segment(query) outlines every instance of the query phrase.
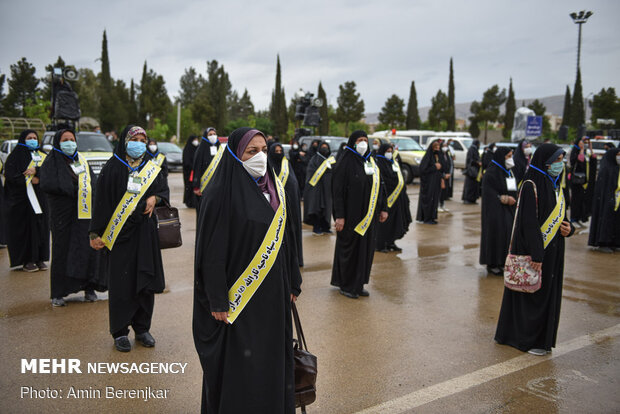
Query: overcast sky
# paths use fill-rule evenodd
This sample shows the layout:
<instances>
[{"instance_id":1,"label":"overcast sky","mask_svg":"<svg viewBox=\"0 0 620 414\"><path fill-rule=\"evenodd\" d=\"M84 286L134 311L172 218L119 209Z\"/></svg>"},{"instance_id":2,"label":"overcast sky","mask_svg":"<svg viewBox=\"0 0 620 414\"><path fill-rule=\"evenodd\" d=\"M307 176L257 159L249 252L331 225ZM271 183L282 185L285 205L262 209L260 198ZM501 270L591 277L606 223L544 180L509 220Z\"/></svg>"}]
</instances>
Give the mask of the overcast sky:
<instances>
[{"instance_id":1,"label":"overcast sky","mask_svg":"<svg viewBox=\"0 0 620 414\"><path fill-rule=\"evenodd\" d=\"M427 106L439 88L447 92L450 56L454 59L456 103L480 100L483 92L494 83L507 88L511 76L517 99L563 95L567 84L573 89L576 68L577 30L568 13L587 8L595 13L583 27L582 69L584 97L605 87L615 87L620 93L620 1L526 0L452 0L354 0L244 0L126 1L0 0L0 73L9 73L11 65L24 56L37 67L37 76L43 76L44 67L61 55L66 63L99 71L102 33L106 28L112 76L129 82L132 78L139 83L144 62L164 77L171 99L178 95L179 80L185 69L192 66L204 74L207 60L215 59L225 66L234 88L241 92L247 88L257 109L268 108L275 79L276 54L280 55L287 100L301 88L315 93L321 80L330 102L336 106L339 84L354 80L366 104L366 112L378 112L390 94L397 94L407 102L411 80L415 80L419 106Z\"/></svg>"}]
</instances>

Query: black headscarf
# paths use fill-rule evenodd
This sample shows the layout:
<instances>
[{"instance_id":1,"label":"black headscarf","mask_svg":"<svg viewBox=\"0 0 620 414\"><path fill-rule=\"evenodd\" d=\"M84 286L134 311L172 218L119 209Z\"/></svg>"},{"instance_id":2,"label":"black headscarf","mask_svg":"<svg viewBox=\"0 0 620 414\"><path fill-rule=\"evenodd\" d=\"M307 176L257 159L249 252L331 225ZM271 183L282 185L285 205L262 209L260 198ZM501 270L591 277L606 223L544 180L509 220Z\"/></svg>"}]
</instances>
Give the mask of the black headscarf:
<instances>
[{"instance_id":1,"label":"black headscarf","mask_svg":"<svg viewBox=\"0 0 620 414\"><path fill-rule=\"evenodd\" d=\"M382 143L377 151L377 155L384 156L388 149L393 148L391 143Z\"/></svg>"},{"instance_id":2,"label":"black headscarf","mask_svg":"<svg viewBox=\"0 0 620 414\"><path fill-rule=\"evenodd\" d=\"M535 152L528 169L523 178L523 182L530 180L534 182L537 188L538 200L538 214L539 220L545 220L556 205L555 189L561 181L561 176L564 172L560 173L557 177L550 177L547 170L549 166L557 157L563 153L563 150L555 144L542 144ZM537 168L531 168L532 166Z\"/></svg>"},{"instance_id":3,"label":"black headscarf","mask_svg":"<svg viewBox=\"0 0 620 414\"><path fill-rule=\"evenodd\" d=\"M471 145L477 147L475 148L479 148L480 144L480 141L478 139L474 139Z\"/></svg>"},{"instance_id":4,"label":"black headscarf","mask_svg":"<svg viewBox=\"0 0 620 414\"><path fill-rule=\"evenodd\" d=\"M282 162L284 155L284 151L282 146L279 142L272 141L273 143L268 148L268 162L274 170L276 175L280 173ZM278 154L275 152L278 147L282 149L282 152Z\"/></svg>"},{"instance_id":5,"label":"black headscarf","mask_svg":"<svg viewBox=\"0 0 620 414\"><path fill-rule=\"evenodd\" d=\"M18 141L18 143L25 144L26 137L31 133L33 133L37 136L37 140L39 140L38 132L32 129L26 129L21 132Z\"/></svg>"},{"instance_id":6,"label":"black headscarf","mask_svg":"<svg viewBox=\"0 0 620 414\"><path fill-rule=\"evenodd\" d=\"M307 153L308 155L308 159L311 159L317 152L318 154L318 148L320 147L321 141L320 139L314 139L311 143L309 148L308 149ZM314 148L314 145L316 142L317 144L316 148Z\"/></svg>"},{"instance_id":7,"label":"black headscarf","mask_svg":"<svg viewBox=\"0 0 620 414\"><path fill-rule=\"evenodd\" d=\"M125 127L121 133L119 137L118 143L114 151L115 154L119 156L122 160L125 160L126 156L126 138L128 133L130 129L134 127L136 125L130 124Z\"/></svg>"},{"instance_id":8,"label":"black headscarf","mask_svg":"<svg viewBox=\"0 0 620 414\"><path fill-rule=\"evenodd\" d=\"M505 161L506 161L505 157L509 152L513 151L512 148L508 147L499 146L493 154L493 161L497 162L499 164L504 168L506 168ZM493 163L490 164L493 165Z\"/></svg>"}]
</instances>

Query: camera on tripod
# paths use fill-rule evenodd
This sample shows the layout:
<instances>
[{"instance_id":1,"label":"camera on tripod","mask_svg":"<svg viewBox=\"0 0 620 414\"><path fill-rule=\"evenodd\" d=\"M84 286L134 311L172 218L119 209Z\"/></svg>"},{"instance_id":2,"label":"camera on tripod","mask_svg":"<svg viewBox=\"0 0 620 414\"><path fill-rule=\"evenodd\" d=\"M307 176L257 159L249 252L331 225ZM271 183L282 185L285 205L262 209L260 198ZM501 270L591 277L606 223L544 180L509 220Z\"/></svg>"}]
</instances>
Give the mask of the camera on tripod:
<instances>
[{"instance_id":1,"label":"camera on tripod","mask_svg":"<svg viewBox=\"0 0 620 414\"><path fill-rule=\"evenodd\" d=\"M69 82L78 80L79 73L74 66L67 66L63 68L59 67L52 68L51 105L51 117L52 123L49 129L54 130L64 127L76 128L81 114L78 95L72 88Z\"/></svg>"}]
</instances>

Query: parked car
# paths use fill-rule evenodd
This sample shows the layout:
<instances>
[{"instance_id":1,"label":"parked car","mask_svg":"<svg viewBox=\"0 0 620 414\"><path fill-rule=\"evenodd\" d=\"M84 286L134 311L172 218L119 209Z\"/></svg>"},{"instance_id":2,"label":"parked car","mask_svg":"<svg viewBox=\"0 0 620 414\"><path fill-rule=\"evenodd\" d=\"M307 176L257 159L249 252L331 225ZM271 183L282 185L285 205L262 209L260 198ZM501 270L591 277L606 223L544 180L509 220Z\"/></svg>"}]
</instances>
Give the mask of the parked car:
<instances>
[{"instance_id":1,"label":"parked car","mask_svg":"<svg viewBox=\"0 0 620 414\"><path fill-rule=\"evenodd\" d=\"M102 168L105 164L113 155L113 146L102 133L90 132L77 132L76 137L78 150L85 158L92 169L95 175L99 175ZM47 152L51 151L53 147L53 139L56 131L47 131L43 134L42 145L42 149Z\"/></svg>"},{"instance_id":2,"label":"parked car","mask_svg":"<svg viewBox=\"0 0 620 414\"><path fill-rule=\"evenodd\" d=\"M174 143L166 142L159 142L157 143L159 151L165 155L169 171L182 171L183 167L182 160L182 149Z\"/></svg>"},{"instance_id":3,"label":"parked car","mask_svg":"<svg viewBox=\"0 0 620 414\"><path fill-rule=\"evenodd\" d=\"M0 147L0 160L2 164L3 167L5 163L8 156L12 151L15 147L17 145L18 141L17 139L10 139L12 140L8 140L4 141Z\"/></svg>"},{"instance_id":4,"label":"parked car","mask_svg":"<svg viewBox=\"0 0 620 414\"><path fill-rule=\"evenodd\" d=\"M452 152L454 155L454 168L464 169L465 167L466 158L469 148L473 142L473 138L443 137L436 137L434 138L447 139L451 139L450 147Z\"/></svg>"},{"instance_id":5,"label":"parked car","mask_svg":"<svg viewBox=\"0 0 620 414\"><path fill-rule=\"evenodd\" d=\"M405 183L409 184L413 182L415 178L420 176L419 167L421 161L425 153L425 151L417 141L409 137L390 135L380 134L374 133L369 138L371 142L376 139L379 139L382 143L389 142L394 144L398 150L401 160L401 169Z\"/></svg>"},{"instance_id":6,"label":"parked car","mask_svg":"<svg viewBox=\"0 0 620 414\"><path fill-rule=\"evenodd\" d=\"M613 144L617 149L620 145L620 140L604 139L593 139L591 140L593 152L596 154L598 160L599 159L600 160L606 151L604 147L606 143L607 144Z\"/></svg>"},{"instance_id":7,"label":"parked car","mask_svg":"<svg viewBox=\"0 0 620 414\"><path fill-rule=\"evenodd\" d=\"M427 130L396 130L394 135L391 130L376 131L373 135L377 135L389 137L399 136L400 137L408 137L419 143L423 149L427 148L429 142L438 138L444 139L467 138L473 141L470 132L439 132Z\"/></svg>"}]
</instances>

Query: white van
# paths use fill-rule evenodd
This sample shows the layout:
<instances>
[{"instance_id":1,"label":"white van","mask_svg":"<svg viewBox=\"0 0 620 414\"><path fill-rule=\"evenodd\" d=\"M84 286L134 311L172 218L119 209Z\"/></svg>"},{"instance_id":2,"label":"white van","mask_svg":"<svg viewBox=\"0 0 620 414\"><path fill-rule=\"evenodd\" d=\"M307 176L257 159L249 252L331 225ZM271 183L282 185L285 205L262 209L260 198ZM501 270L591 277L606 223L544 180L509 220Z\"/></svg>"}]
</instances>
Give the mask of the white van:
<instances>
[{"instance_id":1,"label":"white van","mask_svg":"<svg viewBox=\"0 0 620 414\"><path fill-rule=\"evenodd\" d=\"M424 148L426 148L425 143L428 143L428 139L431 137L436 136L437 132L428 130L396 130L396 133L393 135L391 130L385 130L383 131L376 131L373 135L381 136L389 138L395 135L397 137L407 137L411 138L420 144Z\"/></svg>"}]
</instances>

